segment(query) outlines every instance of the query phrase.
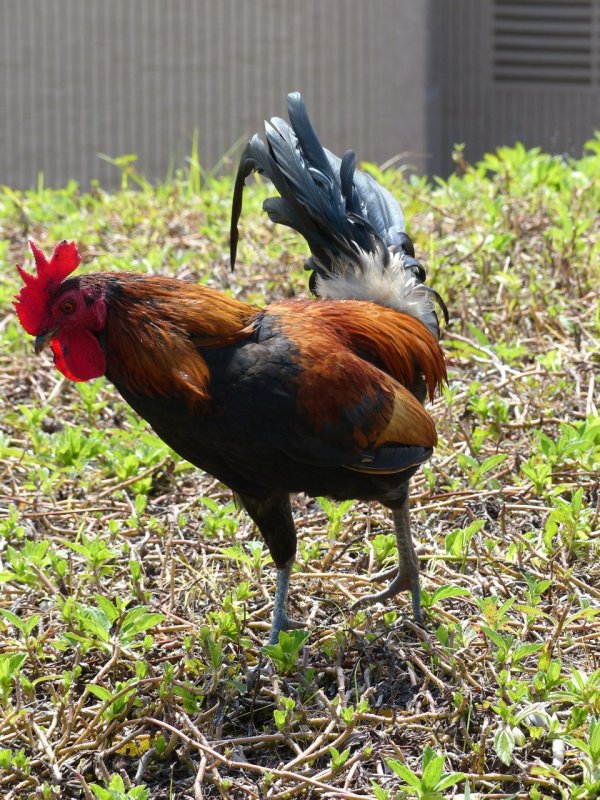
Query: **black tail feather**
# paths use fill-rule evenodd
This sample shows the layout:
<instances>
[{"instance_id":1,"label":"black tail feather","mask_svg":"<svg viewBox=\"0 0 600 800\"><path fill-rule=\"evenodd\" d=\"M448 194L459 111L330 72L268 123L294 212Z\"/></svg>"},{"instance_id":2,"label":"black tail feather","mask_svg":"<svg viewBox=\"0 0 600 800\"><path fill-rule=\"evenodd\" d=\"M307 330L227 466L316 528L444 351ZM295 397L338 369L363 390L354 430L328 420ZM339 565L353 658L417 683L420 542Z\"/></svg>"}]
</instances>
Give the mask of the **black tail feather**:
<instances>
[{"instance_id":1,"label":"black tail feather","mask_svg":"<svg viewBox=\"0 0 600 800\"><path fill-rule=\"evenodd\" d=\"M387 221L404 226L399 206L390 194L385 200L380 196L383 191L370 177L356 170L356 155L350 151L342 159L323 149L312 127L301 95L295 93L288 95L288 109L292 125L277 117L266 123L267 148L257 134L251 139L242 155L234 188L231 227L231 260L234 265L238 240L237 224L241 213L243 189L246 178L254 171L261 173L271 181L280 194L279 198L269 198L263 205L272 221L294 228L308 241L312 256L310 268L315 269L317 265L325 271L331 266L331 257L343 255L352 260L356 258L357 248L372 253L385 241L386 232L383 227ZM369 208L378 224L376 228L369 218ZM381 208L387 208L386 203L391 205L385 218Z\"/></svg>"},{"instance_id":2,"label":"black tail feather","mask_svg":"<svg viewBox=\"0 0 600 800\"><path fill-rule=\"evenodd\" d=\"M267 146L257 135L253 136L242 154L235 183L232 208L230 248L232 270L235 263L239 235L237 227L242 208L243 191L246 178L253 172L258 172L270 180L281 196L268 198L264 203L264 209L272 221L293 228L303 236L309 245L311 256L305 265L312 272L309 283L312 292L317 290L316 274L326 279L339 273L340 268L362 274L365 253L373 256L385 271L394 253L400 254L402 267L421 283L425 281L425 270L415 258L412 243L405 230L404 218L399 204L388 190L381 186L369 175L357 169L357 160L354 151L348 151L340 158L322 147L309 119L302 96L298 92L288 95L287 104L291 125L276 116L265 124ZM439 296L429 287L421 288L439 301L447 320L447 311ZM439 333L436 316L431 310L431 328Z\"/></svg>"}]
</instances>

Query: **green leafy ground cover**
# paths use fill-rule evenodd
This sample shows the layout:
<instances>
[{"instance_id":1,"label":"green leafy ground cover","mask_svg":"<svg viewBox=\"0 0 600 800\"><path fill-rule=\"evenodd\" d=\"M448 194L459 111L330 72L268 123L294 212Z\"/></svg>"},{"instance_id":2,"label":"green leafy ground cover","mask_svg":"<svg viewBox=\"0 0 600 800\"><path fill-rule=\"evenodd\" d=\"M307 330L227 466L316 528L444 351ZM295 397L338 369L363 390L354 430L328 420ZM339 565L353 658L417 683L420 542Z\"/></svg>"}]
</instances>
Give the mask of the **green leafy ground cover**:
<instances>
[{"instance_id":1,"label":"green leafy ground cover","mask_svg":"<svg viewBox=\"0 0 600 800\"><path fill-rule=\"evenodd\" d=\"M274 575L265 548L224 487L173 456L102 380L77 386L64 380L17 325L10 303L17 286L14 263L25 261L28 236L48 250L63 237L78 240L86 270L122 269L169 274L207 284L255 302L306 292L303 245L291 231L274 229L259 210L267 188L255 186L245 207L239 268L231 275L226 257L232 179L202 175L197 167L157 188L150 187L123 161L123 191L108 195L102 188L0 192L0 796L52 799L327 797L332 798L461 797L594 798L600 790L600 533L598 519L600 420L597 413L600 357L600 139L595 139L580 160L569 161L517 147L503 150L444 182L407 181L395 170L378 176L400 198L432 285L445 297L453 319L443 338L450 369L450 385L432 409L441 438L434 458L413 481L413 516L423 575L424 629L412 623L408 597L350 614L350 602L373 589L368 578L395 561L391 521L379 507L298 497L294 507L301 541L291 597L293 615L307 620L306 632L293 632L271 650L275 671L248 694L244 680L267 634Z\"/></svg>"}]
</instances>

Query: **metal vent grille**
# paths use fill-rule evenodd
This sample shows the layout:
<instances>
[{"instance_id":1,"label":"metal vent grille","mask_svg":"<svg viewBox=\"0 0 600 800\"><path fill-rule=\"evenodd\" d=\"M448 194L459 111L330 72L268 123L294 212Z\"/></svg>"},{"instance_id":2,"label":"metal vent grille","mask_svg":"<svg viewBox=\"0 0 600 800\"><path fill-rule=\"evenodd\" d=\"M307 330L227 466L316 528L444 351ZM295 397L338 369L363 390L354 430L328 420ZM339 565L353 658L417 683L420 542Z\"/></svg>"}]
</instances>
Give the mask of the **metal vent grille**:
<instances>
[{"instance_id":1,"label":"metal vent grille","mask_svg":"<svg viewBox=\"0 0 600 800\"><path fill-rule=\"evenodd\" d=\"M600 80L597 67L600 51L600 39L595 21L595 3L591 0L495 0L493 23L493 77L497 83L522 83L543 85L560 83L583 85L595 84Z\"/></svg>"}]
</instances>

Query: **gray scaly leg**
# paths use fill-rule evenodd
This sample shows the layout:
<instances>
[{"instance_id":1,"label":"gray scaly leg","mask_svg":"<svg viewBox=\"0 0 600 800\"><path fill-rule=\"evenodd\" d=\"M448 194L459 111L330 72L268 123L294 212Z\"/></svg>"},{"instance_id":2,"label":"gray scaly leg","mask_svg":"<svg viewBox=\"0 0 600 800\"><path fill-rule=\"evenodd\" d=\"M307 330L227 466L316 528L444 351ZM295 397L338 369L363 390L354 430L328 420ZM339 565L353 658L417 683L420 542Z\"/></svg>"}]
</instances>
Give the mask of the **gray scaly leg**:
<instances>
[{"instance_id":1,"label":"gray scaly leg","mask_svg":"<svg viewBox=\"0 0 600 800\"><path fill-rule=\"evenodd\" d=\"M296 551L296 532L292 516L289 494L276 494L260 497L242 494L237 495L259 529L266 542L277 569L277 581L271 629L268 645L277 643L279 632L293 626L287 615L287 601L290 578Z\"/></svg>"},{"instance_id":2,"label":"gray scaly leg","mask_svg":"<svg viewBox=\"0 0 600 800\"><path fill-rule=\"evenodd\" d=\"M280 630L287 630L290 626L290 622L287 612L287 602L289 585L293 562L293 558L289 564L282 568L277 569L277 579L271 629L268 644L277 644Z\"/></svg>"},{"instance_id":3,"label":"gray scaly leg","mask_svg":"<svg viewBox=\"0 0 600 800\"><path fill-rule=\"evenodd\" d=\"M364 605L385 600L393 597L403 590L410 590L412 597L412 605L414 617L418 624L422 622L420 603L420 586L419 565L411 535L409 513L409 504L408 497L400 507L392 510L398 551L398 572L387 588L379 592L361 598L351 606L352 610Z\"/></svg>"}]
</instances>

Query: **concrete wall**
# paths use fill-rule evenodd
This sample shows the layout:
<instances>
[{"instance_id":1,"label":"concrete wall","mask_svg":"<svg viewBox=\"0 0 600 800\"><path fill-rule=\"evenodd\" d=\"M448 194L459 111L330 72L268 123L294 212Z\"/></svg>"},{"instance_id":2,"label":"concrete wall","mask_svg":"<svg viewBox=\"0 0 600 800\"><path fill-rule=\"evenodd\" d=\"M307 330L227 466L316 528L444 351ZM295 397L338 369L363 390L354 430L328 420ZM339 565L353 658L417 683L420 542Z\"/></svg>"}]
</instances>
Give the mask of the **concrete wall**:
<instances>
[{"instance_id":1,"label":"concrete wall","mask_svg":"<svg viewBox=\"0 0 600 800\"><path fill-rule=\"evenodd\" d=\"M17 187L35 186L40 171L47 185L61 186L72 177L85 186L96 177L106 186L119 185L119 171L98 157L137 153L139 169L154 181L164 179L170 168L184 164L197 129L201 162L208 170L243 142L271 115L285 115L285 97L290 90L301 89L323 143L338 153L353 147L361 160L412 165L417 171L444 175L453 169L451 154L454 143L465 142L467 159L476 160L487 150L519 140L557 152L580 154L583 143L600 125L600 0L0 0L0 182Z\"/></svg>"},{"instance_id":2,"label":"concrete wall","mask_svg":"<svg viewBox=\"0 0 600 800\"><path fill-rule=\"evenodd\" d=\"M520 140L528 147L539 146L550 152L580 155L584 144L600 126L600 0L433 0L431 22L431 85L435 89L436 109L429 119L428 134L429 150L433 156L428 168L434 173L447 174L453 167L450 156L454 142L464 143L467 160L475 161L485 152Z\"/></svg>"},{"instance_id":3,"label":"concrete wall","mask_svg":"<svg viewBox=\"0 0 600 800\"><path fill-rule=\"evenodd\" d=\"M400 155L400 161L425 170L427 152L428 0L0 0L0 182L16 187L34 186L41 171L47 185L61 186L72 177L85 186L95 177L105 185L119 185L119 172L97 156L136 153L140 170L152 179L164 179L171 165L179 166L190 152L194 129L198 130L201 162L209 169L237 143L262 127L263 118L285 113L285 96L290 90L301 89L322 141L332 150L356 149L359 159L384 162Z\"/></svg>"}]
</instances>

